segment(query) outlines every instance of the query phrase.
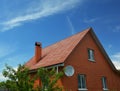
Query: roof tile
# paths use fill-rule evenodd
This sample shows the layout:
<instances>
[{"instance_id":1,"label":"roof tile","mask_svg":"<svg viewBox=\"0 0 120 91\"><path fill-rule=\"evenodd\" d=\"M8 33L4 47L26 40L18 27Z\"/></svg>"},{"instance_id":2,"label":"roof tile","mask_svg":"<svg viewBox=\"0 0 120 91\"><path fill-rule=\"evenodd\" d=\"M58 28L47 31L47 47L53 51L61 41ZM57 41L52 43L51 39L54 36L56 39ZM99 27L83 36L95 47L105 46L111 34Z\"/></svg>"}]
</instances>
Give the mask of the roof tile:
<instances>
[{"instance_id":1,"label":"roof tile","mask_svg":"<svg viewBox=\"0 0 120 91\"><path fill-rule=\"evenodd\" d=\"M65 60L76 46L82 39L90 29L91 28L84 30L85 31L76 34L63 40L61 40L61 41L54 44L43 49L42 50L42 56L41 61L40 59L38 63L34 63L36 62L34 57L29 60L25 65L31 69L31 70L36 69L40 67L45 67L54 65L62 63L64 63Z\"/></svg>"}]
</instances>

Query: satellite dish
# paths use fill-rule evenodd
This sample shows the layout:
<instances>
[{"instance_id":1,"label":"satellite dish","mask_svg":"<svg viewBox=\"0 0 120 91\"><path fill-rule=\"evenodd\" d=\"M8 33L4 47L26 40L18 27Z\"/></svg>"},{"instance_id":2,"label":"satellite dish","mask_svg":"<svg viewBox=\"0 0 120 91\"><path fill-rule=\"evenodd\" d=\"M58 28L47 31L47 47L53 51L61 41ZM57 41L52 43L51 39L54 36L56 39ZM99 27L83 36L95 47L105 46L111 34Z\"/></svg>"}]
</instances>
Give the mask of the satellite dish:
<instances>
[{"instance_id":1,"label":"satellite dish","mask_svg":"<svg viewBox=\"0 0 120 91\"><path fill-rule=\"evenodd\" d=\"M70 65L69 65L65 67L65 75L69 77L72 76L73 76L74 72L75 72L74 68Z\"/></svg>"}]
</instances>

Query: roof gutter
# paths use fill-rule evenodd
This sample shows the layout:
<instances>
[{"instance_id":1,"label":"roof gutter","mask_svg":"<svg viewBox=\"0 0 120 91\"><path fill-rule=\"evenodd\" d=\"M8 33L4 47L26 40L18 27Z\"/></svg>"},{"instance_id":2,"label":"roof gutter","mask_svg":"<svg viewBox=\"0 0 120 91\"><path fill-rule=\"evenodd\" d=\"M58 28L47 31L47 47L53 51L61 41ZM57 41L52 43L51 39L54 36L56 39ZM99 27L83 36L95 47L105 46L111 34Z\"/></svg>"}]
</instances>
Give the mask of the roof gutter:
<instances>
[{"instance_id":1,"label":"roof gutter","mask_svg":"<svg viewBox=\"0 0 120 91\"><path fill-rule=\"evenodd\" d=\"M59 67L63 67L64 65L64 63L60 63L58 64L57 64L49 66L43 67L44 68L51 69L52 68ZM28 72L30 73L36 73L39 68L35 69L33 69Z\"/></svg>"}]
</instances>

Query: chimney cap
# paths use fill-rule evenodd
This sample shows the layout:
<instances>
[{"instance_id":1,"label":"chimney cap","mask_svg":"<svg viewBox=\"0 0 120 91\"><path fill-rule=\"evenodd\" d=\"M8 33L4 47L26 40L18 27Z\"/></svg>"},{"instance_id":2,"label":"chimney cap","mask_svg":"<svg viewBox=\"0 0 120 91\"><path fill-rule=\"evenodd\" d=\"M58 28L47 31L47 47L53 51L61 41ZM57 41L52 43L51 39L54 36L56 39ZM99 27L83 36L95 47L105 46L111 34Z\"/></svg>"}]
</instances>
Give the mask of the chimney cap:
<instances>
[{"instance_id":1,"label":"chimney cap","mask_svg":"<svg viewBox=\"0 0 120 91\"><path fill-rule=\"evenodd\" d=\"M41 46L41 43L39 42L35 42L35 46Z\"/></svg>"}]
</instances>

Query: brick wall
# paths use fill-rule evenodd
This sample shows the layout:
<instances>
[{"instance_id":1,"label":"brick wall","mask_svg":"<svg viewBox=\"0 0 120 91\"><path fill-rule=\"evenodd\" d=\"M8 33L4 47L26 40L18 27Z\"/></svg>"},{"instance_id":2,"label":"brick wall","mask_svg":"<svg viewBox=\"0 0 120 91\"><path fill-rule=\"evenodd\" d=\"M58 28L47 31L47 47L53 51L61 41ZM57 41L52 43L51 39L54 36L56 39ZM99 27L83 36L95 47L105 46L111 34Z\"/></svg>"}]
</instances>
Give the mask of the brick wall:
<instances>
[{"instance_id":1,"label":"brick wall","mask_svg":"<svg viewBox=\"0 0 120 91\"><path fill-rule=\"evenodd\" d=\"M75 71L74 75L71 77L64 76L61 80L60 82L60 86L62 84L64 87L65 91L78 91L78 82L77 78L78 74L85 74L86 76L86 83L88 91L103 91L102 82L101 78L104 76L107 78L107 84L109 91L120 91L120 75L116 74L112 69L112 68L108 62L108 61L102 53L100 49L95 42L93 38L92 38L90 33L88 33L83 39L72 52L66 60L64 64L65 64L65 68L68 65L72 65L74 67ZM88 60L88 48L92 49L94 50L95 58L95 62L92 62ZM38 80L35 81L35 86L40 85L40 81Z\"/></svg>"},{"instance_id":2,"label":"brick wall","mask_svg":"<svg viewBox=\"0 0 120 91\"><path fill-rule=\"evenodd\" d=\"M65 89L68 89L68 91L76 91L78 90L78 86L77 75L80 74L85 74L86 76L86 83L88 91L103 91L102 87L102 83L101 79L103 75L104 76L108 79L107 80L108 89L116 91L120 91L120 75L117 75L112 69L107 60L104 56L99 48L95 42L93 38L92 38L90 33L88 33L78 45L70 55L65 62L65 66L67 65L71 65L73 66L75 70L75 74L71 77L64 76L62 80L62 82L64 86ZM94 50L95 56L95 62L90 62L88 59L88 53L87 49L90 48Z\"/></svg>"}]
</instances>

